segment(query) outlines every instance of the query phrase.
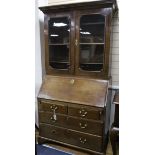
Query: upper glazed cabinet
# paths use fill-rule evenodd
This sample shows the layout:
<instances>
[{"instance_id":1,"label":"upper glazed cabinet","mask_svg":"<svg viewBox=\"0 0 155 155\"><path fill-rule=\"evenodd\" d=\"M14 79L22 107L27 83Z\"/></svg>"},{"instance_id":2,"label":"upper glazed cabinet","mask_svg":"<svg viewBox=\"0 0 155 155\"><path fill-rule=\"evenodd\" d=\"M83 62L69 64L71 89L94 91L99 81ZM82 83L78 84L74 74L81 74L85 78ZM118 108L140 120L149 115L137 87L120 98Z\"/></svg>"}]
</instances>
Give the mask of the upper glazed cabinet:
<instances>
[{"instance_id":1,"label":"upper glazed cabinet","mask_svg":"<svg viewBox=\"0 0 155 155\"><path fill-rule=\"evenodd\" d=\"M65 6L66 5L53 6L39 7L44 12L45 16L44 27L45 45L46 73L54 75L68 75L85 76L95 78L108 79L110 75L110 36L112 17L114 11L115 5L114 0L101 0L103 1L98 1L86 3L72 4Z\"/></svg>"}]
</instances>

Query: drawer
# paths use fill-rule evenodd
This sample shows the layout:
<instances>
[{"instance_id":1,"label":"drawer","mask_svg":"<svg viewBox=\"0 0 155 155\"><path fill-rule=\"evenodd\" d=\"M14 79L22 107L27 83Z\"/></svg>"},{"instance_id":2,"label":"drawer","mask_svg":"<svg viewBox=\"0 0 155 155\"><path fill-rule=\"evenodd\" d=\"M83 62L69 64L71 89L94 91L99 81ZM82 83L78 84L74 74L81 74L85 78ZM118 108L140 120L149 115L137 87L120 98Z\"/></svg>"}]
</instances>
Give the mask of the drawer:
<instances>
[{"instance_id":1,"label":"drawer","mask_svg":"<svg viewBox=\"0 0 155 155\"><path fill-rule=\"evenodd\" d=\"M79 117L82 118L97 120L103 120L104 114L104 109L100 108L98 108L87 106L76 105L78 104L74 105L70 105L68 108L68 115L73 116Z\"/></svg>"},{"instance_id":2,"label":"drawer","mask_svg":"<svg viewBox=\"0 0 155 155\"><path fill-rule=\"evenodd\" d=\"M103 130L104 124L100 122L96 122L83 119L79 119L71 117L68 117L68 119L67 124L70 129L77 130L79 131L88 133L97 135L102 136L103 134Z\"/></svg>"},{"instance_id":3,"label":"drawer","mask_svg":"<svg viewBox=\"0 0 155 155\"><path fill-rule=\"evenodd\" d=\"M62 142L76 146L88 149L99 152L102 152L103 150L103 141L102 137L90 135L79 132L78 132L71 130L68 129L68 130L64 128L58 127L51 125L43 124L41 123L39 127L39 135L46 138L53 140L59 141Z\"/></svg>"},{"instance_id":4,"label":"drawer","mask_svg":"<svg viewBox=\"0 0 155 155\"><path fill-rule=\"evenodd\" d=\"M55 101L51 100L47 101L48 100L41 100L39 104L39 111L44 111L51 112L55 111L56 113L67 114L67 104L64 102Z\"/></svg>"},{"instance_id":5,"label":"drawer","mask_svg":"<svg viewBox=\"0 0 155 155\"><path fill-rule=\"evenodd\" d=\"M40 136L54 140L56 140L62 142L66 142L66 143L68 142L68 138L67 129L61 128L62 127L58 127L51 125L43 124L41 123L39 127L39 134Z\"/></svg>"},{"instance_id":6,"label":"drawer","mask_svg":"<svg viewBox=\"0 0 155 155\"><path fill-rule=\"evenodd\" d=\"M56 116L53 115L53 113L47 112L39 112L39 119L40 123L45 123L55 125L62 126L66 126L67 121L67 117L64 115L56 114Z\"/></svg>"},{"instance_id":7,"label":"drawer","mask_svg":"<svg viewBox=\"0 0 155 155\"><path fill-rule=\"evenodd\" d=\"M99 152L102 152L103 150L103 144L102 137L96 136L85 134L71 130L69 130L67 131L69 136L68 139L69 137L68 144L69 142L72 146L73 145L84 148Z\"/></svg>"}]
</instances>

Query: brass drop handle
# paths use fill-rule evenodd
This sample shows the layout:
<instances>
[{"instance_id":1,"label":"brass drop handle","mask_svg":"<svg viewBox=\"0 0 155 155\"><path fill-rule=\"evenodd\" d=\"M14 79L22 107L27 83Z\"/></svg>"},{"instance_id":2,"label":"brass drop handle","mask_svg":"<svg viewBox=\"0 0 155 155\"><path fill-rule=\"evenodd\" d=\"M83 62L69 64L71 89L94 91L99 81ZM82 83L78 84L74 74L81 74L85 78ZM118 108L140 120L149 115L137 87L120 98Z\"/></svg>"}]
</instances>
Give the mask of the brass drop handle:
<instances>
[{"instance_id":1,"label":"brass drop handle","mask_svg":"<svg viewBox=\"0 0 155 155\"><path fill-rule=\"evenodd\" d=\"M87 127L87 123L86 123L82 125L82 123L79 123L80 127L80 128L85 129Z\"/></svg>"},{"instance_id":2,"label":"brass drop handle","mask_svg":"<svg viewBox=\"0 0 155 155\"><path fill-rule=\"evenodd\" d=\"M54 117L54 114L50 119L53 121L51 122L56 122L56 117Z\"/></svg>"},{"instance_id":3,"label":"brass drop handle","mask_svg":"<svg viewBox=\"0 0 155 155\"><path fill-rule=\"evenodd\" d=\"M82 144L85 144L87 140L85 139L87 138L84 138L80 137L79 139Z\"/></svg>"},{"instance_id":4,"label":"brass drop handle","mask_svg":"<svg viewBox=\"0 0 155 155\"><path fill-rule=\"evenodd\" d=\"M58 106L57 106L53 104L53 106L52 104L50 108L55 111L56 110L58 109Z\"/></svg>"},{"instance_id":5,"label":"brass drop handle","mask_svg":"<svg viewBox=\"0 0 155 155\"><path fill-rule=\"evenodd\" d=\"M83 109L79 111L79 113L81 117L85 117L87 115L87 111L86 111Z\"/></svg>"},{"instance_id":6,"label":"brass drop handle","mask_svg":"<svg viewBox=\"0 0 155 155\"><path fill-rule=\"evenodd\" d=\"M51 119L54 123L57 119L57 116L55 111L58 109L58 106L57 106L53 104L54 105L51 105L50 109L51 108L53 112L53 117L52 115Z\"/></svg>"}]
</instances>

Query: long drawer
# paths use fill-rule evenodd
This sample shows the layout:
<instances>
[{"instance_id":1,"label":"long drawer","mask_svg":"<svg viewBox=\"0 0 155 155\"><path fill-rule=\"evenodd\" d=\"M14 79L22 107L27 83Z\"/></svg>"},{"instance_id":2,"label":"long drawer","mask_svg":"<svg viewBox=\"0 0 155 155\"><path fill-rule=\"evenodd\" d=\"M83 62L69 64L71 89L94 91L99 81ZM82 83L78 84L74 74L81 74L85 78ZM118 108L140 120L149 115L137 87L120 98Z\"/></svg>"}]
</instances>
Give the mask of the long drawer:
<instances>
[{"instance_id":1,"label":"long drawer","mask_svg":"<svg viewBox=\"0 0 155 155\"><path fill-rule=\"evenodd\" d=\"M98 136L94 136L92 135L86 134L79 132L68 129L63 128L45 124L40 124L39 131L40 129L39 135L40 133L40 136L54 140L66 143L80 147L92 150L99 152L102 152L103 150L102 143L103 145L102 137Z\"/></svg>"},{"instance_id":2,"label":"long drawer","mask_svg":"<svg viewBox=\"0 0 155 155\"><path fill-rule=\"evenodd\" d=\"M83 119L79 118L79 119L72 117L68 117L67 122L68 129L69 128L75 130L77 130L83 132L92 134L102 136L103 134L103 129L104 125L103 122L97 122Z\"/></svg>"},{"instance_id":3,"label":"long drawer","mask_svg":"<svg viewBox=\"0 0 155 155\"><path fill-rule=\"evenodd\" d=\"M39 119L40 123L45 123L53 125L58 125L59 126L66 127L67 125L67 117L65 115L57 114L54 116L54 114L50 112L39 112Z\"/></svg>"},{"instance_id":4,"label":"long drawer","mask_svg":"<svg viewBox=\"0 0 155 155\"><path fill-rule=\"evenodd\" d=\"M68 115L73 116L79 117L82 118L97 120L103 120L104 114L104 109L102 108L96 108L88 106L84 106L75 104L73 105L69 105L68 108Z\"/></svg>"},{"instance_id":5,"label":"long drawer","mask_svg":"<svg viewBox=\"0 0 155 155\"><path fill-rule=\"evenodd\" d=\"M64 102L55 101L51 100L41 100L39 106L39 111L54 112L55 110L56 113L67 114L67 104Z\"/></svg>"},{"instance_id":6,"label":"long drawer","mask_svg":"<svg viewBox=\"0 0 155 155\"><path fill-rule=\"evenodd\" d=\"M103 145L102 147L103 142L102 139L103 141L102 137L90 135L75 131L71 130L67 130L69 137L68 136L69 140L68 143L72 144L73 145L88 149L93 150L98 152L102 152L103 150Z\"/></svg>"},{"instance_id":7,"label":"long drawer","mask_svg":"<svg viewBox=\"0 0 155 155\"><path fill-rule=\"evenodd\" d=\"M104 126L103 122L100 122L88 120L80 118L77 118L65 115L57 114L56 114L54 119L54 114L49 112L39 112L39 119L40 123L44 123L54 125L65 127L67 127L67 128L83 132L92 134L102 136L103 134L103 130Z\"/></svg>"}]
</instances>

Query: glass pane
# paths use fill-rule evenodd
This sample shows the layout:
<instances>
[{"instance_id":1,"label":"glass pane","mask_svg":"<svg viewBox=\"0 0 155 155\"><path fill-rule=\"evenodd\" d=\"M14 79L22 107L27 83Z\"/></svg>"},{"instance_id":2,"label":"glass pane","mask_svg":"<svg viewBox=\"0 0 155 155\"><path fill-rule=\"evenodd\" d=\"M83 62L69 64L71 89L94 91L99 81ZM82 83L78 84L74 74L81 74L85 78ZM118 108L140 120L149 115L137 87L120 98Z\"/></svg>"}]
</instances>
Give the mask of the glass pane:
<instances>
[{"instance_id":1,"label":"glass pane","mask_svg":"<svg viewBox=\"0 0 155 155\"><path fill-rule=\"evenodd\" d=\"M91 14L87 15L83 15L80 20L80 61L80 68L84 70L91 71L99 71L102 69L103 69L104 49L104 33L105 17L99 14Z\"/></svg>"},{"instance_id":2,"label":"glass pane","mask_svg":"<svg viewBox=\"0 0 155 155\"><path fill-rule=\"evenodd\" d=\"M103 67L103 57L104 45L94 45L96 44L91 45L87 44L89 45L80 45L80 68L84 70L93 71L98 71L102 69Z\"/></svg>"},{"instance_id":3,"label":"glass pane","mask_svg":"<svg viewBox=\"0 0 155 155\"><path fill-rule=\"evenodd\" d=\"M58 18L50 18L48 25L49 29L49 43L52 44L64 44L69 43L69 38L70 26L70 22L68 18L69 17L60 17Z\"/></svg>"},{"instance_id":4,"label":"glass pane","mask_svg":"<svg viewBox=\"0 0 155 155\"><path fill-rule=\"evenodd\" d=\"M49 31L49 64L52 68L57 69L68 69L69 67L69 40L70 26L70 22L68 18L69 17L59 17L55 18L50 18L48 25Z\"/></svg>"},{"instance_id":5,"label":"glass pane","mask_svg":"<svg viewBox=\"0 0 155 155\"><path fill-rule=\"evenodd\" d=\"M80 20L80 43L104 43L104 31L105 17L99 14L92 14L88 15L83 15Z\"/></svg>"},{"instance_id":6,"label":"glass pane","mask_svg":"<svg viewBox=\"0 0 155 155\"><path fill-rule=\"evenodd\" d=\"M52 45L50 46L49 47L49 63L52 68L59 69L68 69L69 65L69 49L68 45Z\"/></svg>"}]
</instances>

